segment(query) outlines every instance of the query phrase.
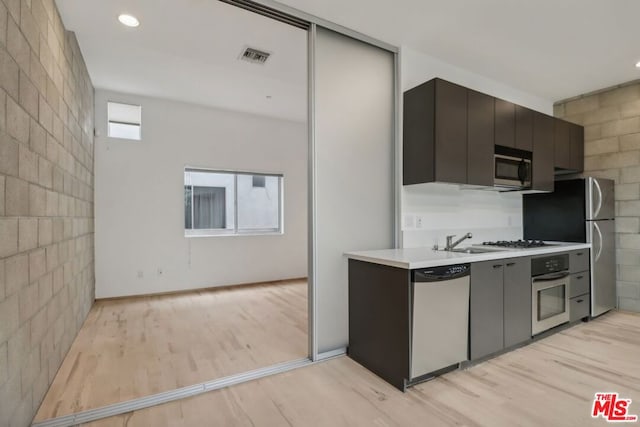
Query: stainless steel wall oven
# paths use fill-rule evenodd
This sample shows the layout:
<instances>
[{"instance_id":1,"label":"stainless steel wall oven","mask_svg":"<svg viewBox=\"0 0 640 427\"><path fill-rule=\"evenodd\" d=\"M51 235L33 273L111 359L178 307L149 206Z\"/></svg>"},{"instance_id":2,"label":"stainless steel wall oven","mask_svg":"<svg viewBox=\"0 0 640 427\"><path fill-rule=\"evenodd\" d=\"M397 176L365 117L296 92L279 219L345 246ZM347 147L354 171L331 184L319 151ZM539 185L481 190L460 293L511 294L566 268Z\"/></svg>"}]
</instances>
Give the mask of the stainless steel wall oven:
<instances>
[{"instance_id":1,"label":"stainless steel wall oven","mask_svg":"<svg viewBox=\"0 0 640 427\"><path fill-rule=\"evenodd\" d=\"M532 258L532 335L536 335L570 320L569 303L570 289L569 254L563 254Z\"/></svg>"}]
</instances>

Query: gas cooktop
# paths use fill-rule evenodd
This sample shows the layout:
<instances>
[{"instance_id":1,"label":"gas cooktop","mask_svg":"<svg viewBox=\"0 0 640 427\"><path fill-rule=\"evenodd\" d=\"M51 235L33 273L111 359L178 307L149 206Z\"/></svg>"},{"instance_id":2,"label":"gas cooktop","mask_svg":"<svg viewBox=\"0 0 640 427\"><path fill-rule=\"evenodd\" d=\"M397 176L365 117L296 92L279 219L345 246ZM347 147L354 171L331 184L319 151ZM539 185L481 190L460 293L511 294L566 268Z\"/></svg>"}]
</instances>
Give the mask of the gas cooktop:
<instances>
[{"instance_id":1,"label":"gas cooktop","mask_svg":"<svg viewBox=\"0 0 640 427\"><path fill-rule=\"evenodd\" d=\"M534 248L547 246L550 245L541 240L519 240L515 241L505 241L487 242L483 242L482 245L488 246L492 246L510 248Z\"/></svg>"}]
</instances>

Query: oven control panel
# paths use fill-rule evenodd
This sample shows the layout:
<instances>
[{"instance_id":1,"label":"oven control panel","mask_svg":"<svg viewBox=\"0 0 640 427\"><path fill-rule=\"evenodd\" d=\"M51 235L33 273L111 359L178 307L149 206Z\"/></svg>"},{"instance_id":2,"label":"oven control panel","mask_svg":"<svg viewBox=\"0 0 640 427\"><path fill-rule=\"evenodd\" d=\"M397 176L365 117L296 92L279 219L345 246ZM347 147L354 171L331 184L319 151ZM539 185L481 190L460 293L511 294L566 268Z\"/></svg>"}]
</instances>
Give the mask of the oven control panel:
<instances>
[{"instance_id":1,"label":"oven control panel","mask_svg":"<svg viewBox=\"0 0 640 427\"><path fill-rule=\"evenodd\" d=\"M564 271L569 269L569 254L557 254L541 257L532 258L531 263L531 272L532 276L537 276L550 273Z\"/></svg>"}]
</instances>

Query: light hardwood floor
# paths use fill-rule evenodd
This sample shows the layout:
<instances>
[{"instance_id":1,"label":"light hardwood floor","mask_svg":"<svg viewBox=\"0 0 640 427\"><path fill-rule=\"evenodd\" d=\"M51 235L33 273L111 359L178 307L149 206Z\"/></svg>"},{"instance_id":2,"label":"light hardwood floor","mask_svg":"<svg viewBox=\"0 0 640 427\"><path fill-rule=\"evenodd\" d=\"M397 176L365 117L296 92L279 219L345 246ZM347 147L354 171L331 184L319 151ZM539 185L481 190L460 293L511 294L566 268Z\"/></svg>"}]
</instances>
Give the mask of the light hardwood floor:
<instances>
[{"instance_id":1,"label":"light hardwood floor","mask_svg":"<svg viewBox=\"0 0 640 427\"><path fill-rule=\"evenodd\" d=\"M181 294L96 301L56 376L36 416L35 422L47 419L153 394L283 362L308 357L307 296L307 282L300 280L213 290L197 291Z\"/></svg>"},{"instance_id":2,"label":"light hardwood floor","mask_svg":"<svg viewBox=\"0 0 640 427\"><path fill-rule=\"evenodd\" d=\"M640 414L640 315L615 311L589 323L579 325L520 349L462 371L456 371L415 387L403 394L345 356L308 367L183 400L94 422L91 427L180 426L469 426L606 426L604 419L591 419L590 412L594 393L602 391L619 392L622 397L633 399L631 413Z\"/></svg>"}]
</instances>

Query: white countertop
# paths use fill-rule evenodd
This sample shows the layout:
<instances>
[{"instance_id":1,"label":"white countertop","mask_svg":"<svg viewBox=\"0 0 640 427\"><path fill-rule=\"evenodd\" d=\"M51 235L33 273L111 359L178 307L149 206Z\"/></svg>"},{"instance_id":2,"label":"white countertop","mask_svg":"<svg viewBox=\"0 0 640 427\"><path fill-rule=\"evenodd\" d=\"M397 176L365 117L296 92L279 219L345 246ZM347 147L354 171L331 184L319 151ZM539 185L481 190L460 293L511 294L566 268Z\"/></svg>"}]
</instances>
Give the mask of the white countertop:
<instances>
[{"instance_id":1,"label":"white countertop","mask_svg":"<svg viewBox=\"0 0 640 427\"><path fill-rule=\"evenodd\" d=\"M592 244L586 243L547 242L550 246L524 249L502 249L489 252L475 254L434 250L430 248L415 248L361 251L344 253L347 258L407 269L413 269L460 264L526 256L535 256L581 249L590 249Z\"/></svg>"}]
</instances>

